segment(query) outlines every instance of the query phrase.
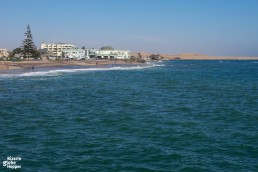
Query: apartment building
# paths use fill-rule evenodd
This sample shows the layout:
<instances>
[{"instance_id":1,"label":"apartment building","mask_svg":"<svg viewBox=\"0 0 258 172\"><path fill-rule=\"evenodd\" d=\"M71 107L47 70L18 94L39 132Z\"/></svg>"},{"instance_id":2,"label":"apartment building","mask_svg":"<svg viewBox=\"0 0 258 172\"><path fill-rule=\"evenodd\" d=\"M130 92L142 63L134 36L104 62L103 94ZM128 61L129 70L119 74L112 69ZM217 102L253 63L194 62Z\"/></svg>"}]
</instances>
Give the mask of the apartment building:
<instances>
[{"instance_id":1,"label":"apartment building","mask_svg":"<svg viewBox=\"0 0 258 172\"><path fill-rule=\"evenodd\" d=\"M0 57L7 57L8 56L8 52L7 49L1 48L0 49Z\"/></svg>"},{"instance_id":2,"label":"apartment building","mask_svg":"<svg viewBox=\"0 0 258 172\"><path fill-rule=\"evenodd\" d=\"M40 47L43 50L47 50L48 54L51 56L58 57L62 57L62 52L65 50L67 50L75 48L76 46L72 44L64 43L42 43Z\"/></svg>"}]
</instances>

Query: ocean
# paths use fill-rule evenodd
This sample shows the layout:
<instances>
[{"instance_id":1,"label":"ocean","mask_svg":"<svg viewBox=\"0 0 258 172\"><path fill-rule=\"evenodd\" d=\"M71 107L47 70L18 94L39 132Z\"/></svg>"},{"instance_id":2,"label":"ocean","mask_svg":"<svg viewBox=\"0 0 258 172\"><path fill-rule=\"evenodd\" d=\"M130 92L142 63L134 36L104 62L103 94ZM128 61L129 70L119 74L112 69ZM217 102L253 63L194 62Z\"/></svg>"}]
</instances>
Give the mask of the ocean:
<instances>
[{"instance_id":1,"label":"ocean","mask_svg":"<svg viewBox=\"0 0 258 172\"><path fill-rule=\"evenodd\" d=\"M78 68L54 69L48 68L32 71L23 71L0 74L0 149L1 171L11 171L5 163L12 157L21 159L14 161L20 167L16 171L66 171L70 172L85 171L202 171L218 172L223 171L258 171L258 61L178 61L153 62L146 65L126 66L112 66L100 68Z\"/></svg>"}]
</instances>

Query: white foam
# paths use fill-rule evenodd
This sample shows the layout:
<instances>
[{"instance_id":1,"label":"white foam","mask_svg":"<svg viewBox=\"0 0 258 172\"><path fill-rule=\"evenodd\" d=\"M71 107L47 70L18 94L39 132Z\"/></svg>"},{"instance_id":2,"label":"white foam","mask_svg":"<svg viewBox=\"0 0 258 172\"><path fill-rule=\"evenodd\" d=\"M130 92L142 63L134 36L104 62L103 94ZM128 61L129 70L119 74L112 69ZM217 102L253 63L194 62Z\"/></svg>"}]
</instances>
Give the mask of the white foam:
<instances>
[{"instance_id":1,"label":"white foam","mask_svg":"<svg viewBox=\"0 0 258 172\"><path fill-rule=\"evenodd\" d=\"M17 74L0 74L0 78L20 77L40 76L58 76L63 74L61 73L71 73L75 72L96 71L102 71L119 70L140 70L148 68L160 66L165 66L163 65L159 65L154 63L152 64L145 65L139 66L131 66L123 67L119 66L115 67L94 68L89 68L71 69L58 69L46 71L33 71L25 73Z\"/></svg>"},{"instance_id":2,"label":"white foam","mask_svg":"<svg viewBox=\"0 0 258 172\"><path fill-rule=\"evenodd\" d=\"M163 61L160 61L156 62L147 62L146 64L151 66L152 67L161 67L166 66Z\"/></svg>"}]
</instances>

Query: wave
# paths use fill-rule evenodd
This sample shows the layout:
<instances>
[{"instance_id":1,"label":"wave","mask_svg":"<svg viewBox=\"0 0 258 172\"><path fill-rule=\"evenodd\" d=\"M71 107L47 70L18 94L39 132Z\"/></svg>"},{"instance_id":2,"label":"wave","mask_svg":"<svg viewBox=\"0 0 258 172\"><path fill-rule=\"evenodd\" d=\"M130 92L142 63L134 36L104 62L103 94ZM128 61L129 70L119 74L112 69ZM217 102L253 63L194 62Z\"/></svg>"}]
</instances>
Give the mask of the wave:
<instances>
[{"instance_id":1,"label":"wave","mask_svg":"<svg viewBox=\"0 0 258 172\"><path fill-rule=\"evenodd\" d=\"M129 66L123 67L119 66L113 67L93 68L89 68L65 69L58 69L43 71L33 71L24 73L14 74L0 74L0 78L4 78L19 77L23 77L40 76L58 76L62 74L63 73L69 73L80 72L103 71L109 71L114 70L112 71L119 70L140 70L148 68L160 66L164 66L165 65L151 64L146 64L148 65L138 66Z\"/></svg>"},{"instance_id":2,"label":"wave","mask_svg":"<svg viewBox=\"0 0 258 172\"><path fill-rule=\"evenodd\" d=\"M151 66L152 67L161 67L166 66L164 63L164 61L159 61L157 62L147 62L146 64Z\"/></svg>"}]
</instances>

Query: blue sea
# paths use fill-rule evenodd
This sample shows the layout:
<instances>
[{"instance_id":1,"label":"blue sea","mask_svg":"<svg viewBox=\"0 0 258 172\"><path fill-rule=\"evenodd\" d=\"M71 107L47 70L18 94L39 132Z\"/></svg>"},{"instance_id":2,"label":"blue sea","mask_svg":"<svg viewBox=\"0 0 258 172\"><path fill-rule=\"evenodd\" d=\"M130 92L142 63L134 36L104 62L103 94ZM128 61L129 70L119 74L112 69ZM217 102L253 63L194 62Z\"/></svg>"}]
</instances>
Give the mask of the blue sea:
<instances>
[{"instance_id":1,"label":"blue sea","mask_svg":"<svg viewBox=\"0 0 258 172\"><path fill-rule=\"evenodd\" d=\"M15 171L43 171L65 171L70 172L87 171L141 171L182 171L187 172L198 171L202 172L241 171L258 171L258 61L182 61L178 60L153 63L131 66L110 66L99 68L76 68L56 69L52 68L38 69L34 71L15 71L0 74L0 159L1 163L0 171L11 171L2 162L7 160L7 157L18 157L22 159L15 162L22 167Z\"/></svg>"}]
</instances>

